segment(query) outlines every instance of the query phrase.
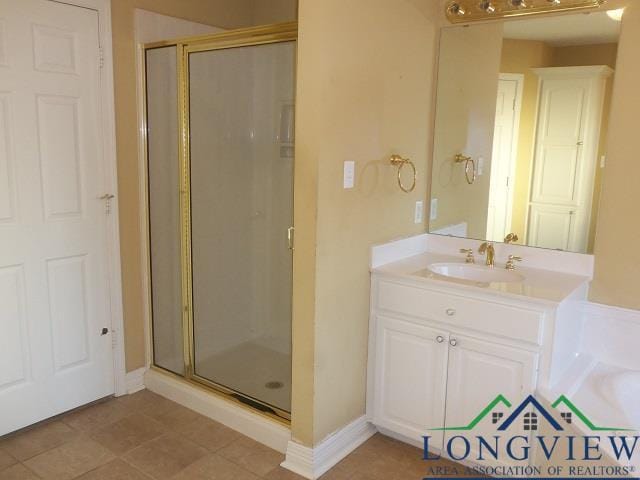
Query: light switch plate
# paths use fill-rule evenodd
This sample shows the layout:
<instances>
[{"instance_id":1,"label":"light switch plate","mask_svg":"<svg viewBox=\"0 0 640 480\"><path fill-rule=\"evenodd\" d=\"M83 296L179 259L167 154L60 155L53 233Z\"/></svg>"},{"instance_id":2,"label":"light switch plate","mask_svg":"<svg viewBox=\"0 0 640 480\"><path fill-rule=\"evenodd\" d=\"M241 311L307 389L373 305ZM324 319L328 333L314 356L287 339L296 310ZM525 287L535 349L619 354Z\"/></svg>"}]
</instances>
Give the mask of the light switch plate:
<instances>
[{"instance_id":1,"label":"light switch plate","mask_svg":"<svg viewBox=\"0 0 640 480\"><path fill-rule=\"evenodd\" d=\"M414 223L417 224L423 223L424 219L424 202L422 201L416 201L415 208L414 219Z\"/></svg>"},{"instance_id":2,"label":"light switch plate","mask_svg":"<svg viewBox=\"0 0 640 480\"><path fill-rule=\"evenodd\" d=\"M344 170L343 185L344 189L350 189L354 188L355 180L355 161L344 161Z\"/></svg>"},{"instance_id":3,"label":"light switch plate","mask_svg":"<svg viewBox=\"0 0 640 480\"><path fill-rule=\"evenodd\" d=\"M438 199L434 197L431 201L430 216L430 220L433 221L437 219L438 213Z\"/></svg>"}]
</instances>

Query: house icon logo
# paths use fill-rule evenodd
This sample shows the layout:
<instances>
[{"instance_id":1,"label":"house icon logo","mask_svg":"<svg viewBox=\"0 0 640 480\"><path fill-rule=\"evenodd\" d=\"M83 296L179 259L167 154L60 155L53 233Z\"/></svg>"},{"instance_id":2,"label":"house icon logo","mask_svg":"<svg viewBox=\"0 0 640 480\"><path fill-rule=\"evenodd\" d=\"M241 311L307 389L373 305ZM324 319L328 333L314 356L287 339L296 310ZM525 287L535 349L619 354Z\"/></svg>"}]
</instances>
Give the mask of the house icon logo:
<instances>
[{"instance_id":1,"label":"house icon logo","mask_svg":"<svg viewBox=\"0 0 640 480\"><path fill-rule=\"evenodd\" d=\"M577 417L588 429L594 432L617 432L632 431L632 429L623 428L598 426L563 394L551 405L551 412L541 404L533 395L529 395L514 409L509 413L513 405L502 393L492 401L466 426L448 427L430 429L434 431L473 431L477 425L490 415L492 424L496 426L497 432L505 432L517 422L522 422L523 430L528 431L537 431L540 427L543 420L557 432L564 431L566 426L573 424Z\"/></svg>"}]
</instances>

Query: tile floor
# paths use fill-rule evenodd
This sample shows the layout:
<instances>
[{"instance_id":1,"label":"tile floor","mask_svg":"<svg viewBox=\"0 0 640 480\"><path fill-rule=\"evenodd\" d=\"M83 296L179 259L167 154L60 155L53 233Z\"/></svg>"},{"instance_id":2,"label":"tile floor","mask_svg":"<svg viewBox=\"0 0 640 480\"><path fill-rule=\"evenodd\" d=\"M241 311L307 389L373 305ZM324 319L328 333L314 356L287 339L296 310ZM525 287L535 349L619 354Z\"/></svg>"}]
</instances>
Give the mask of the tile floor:
<instances>
[{"instance_id":1,"label":"tile floor","mask_svg":"<svg viewBox=\"0 0 640 480\"><path fill-rule=\"evenodd\" d=\"M0 438L0 480L65 480L70 479L93 480L245 480L268 479L297 480L302 478L280 467L283 455L190 410L146 390L133 395L109 400L80 409L19 432ZM419 480L428 475L420 450L377 434L347 457L324 476L323 480ZM441 467L455 466L451 462L439 461Z\"/></svg>"}]
</instances>

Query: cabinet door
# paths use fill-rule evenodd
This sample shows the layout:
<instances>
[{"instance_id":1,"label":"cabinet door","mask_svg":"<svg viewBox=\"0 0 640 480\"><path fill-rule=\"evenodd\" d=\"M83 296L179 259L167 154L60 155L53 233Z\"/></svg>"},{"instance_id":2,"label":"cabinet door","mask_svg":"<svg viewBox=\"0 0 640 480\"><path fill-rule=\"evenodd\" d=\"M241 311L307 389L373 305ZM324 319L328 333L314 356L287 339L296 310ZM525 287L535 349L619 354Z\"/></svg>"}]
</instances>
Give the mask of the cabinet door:
<instances>
[{"instance_id":1,"label":"cabinet door","mask_svg":"<svg viewBox=\"0 0 640 480\"><path fill-rule=\"evenodd\" d=\"M448 333L386 316L378 316L376 335L375 396L374 424L402 435L417 444L422 441L422 435L431 435L431 446L439 449L442 445L443 432L433 432L428 429L441 428L444 424L444 417L448 340Z\"/></svg>"},{"instance_id":2,"label":"cabinet door","mask_svg":"<svg viewBox=\"0 0 640 480\"><path fill-rule=\"evenodd\" d=\"M469 460L478 459L478 435L491 442L498 433L496 428L510 415L510 409L502 402L498 403L480 419L477 418L500 394L516 408L535 388L535 377L537 365L537 354L451 333L450 343L446 407L446 428L468 427L475 420L480 420L469 430L462 430L447 431L445 437L446 444L453 436L464 436L471 444L471 453ZM505 465L511 463L503 448L499 452L497 461L485 452L486 464ZM525 431L521 422L509 428L509 437L517 435L529 436ZM451 443L454 457L462 457L464 450L463 441L456 441Z\"/></svg>"}]
</instances>

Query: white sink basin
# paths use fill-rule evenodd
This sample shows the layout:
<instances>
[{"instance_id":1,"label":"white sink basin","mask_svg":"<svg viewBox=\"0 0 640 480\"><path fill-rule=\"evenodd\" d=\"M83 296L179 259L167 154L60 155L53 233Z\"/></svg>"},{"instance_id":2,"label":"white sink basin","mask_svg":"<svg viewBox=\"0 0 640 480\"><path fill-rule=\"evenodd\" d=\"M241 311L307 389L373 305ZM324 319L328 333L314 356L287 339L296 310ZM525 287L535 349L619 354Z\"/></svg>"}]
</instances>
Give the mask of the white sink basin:
<instances>
[{"instance_id":1,"label":"white sink basin","mask_svg":"<svg viewBox=\"0 0 640 480\"><path fill-rule=\"evenodd\" d=\"M521 282L524 277L512 271L497 267L492 268L482 265L455 263L433 263L427 267L429 271L435 274L456 279L477 282L490 283L494 282L507 283Z\"/></svg>"}]
</instances>

